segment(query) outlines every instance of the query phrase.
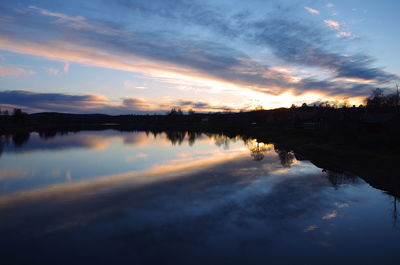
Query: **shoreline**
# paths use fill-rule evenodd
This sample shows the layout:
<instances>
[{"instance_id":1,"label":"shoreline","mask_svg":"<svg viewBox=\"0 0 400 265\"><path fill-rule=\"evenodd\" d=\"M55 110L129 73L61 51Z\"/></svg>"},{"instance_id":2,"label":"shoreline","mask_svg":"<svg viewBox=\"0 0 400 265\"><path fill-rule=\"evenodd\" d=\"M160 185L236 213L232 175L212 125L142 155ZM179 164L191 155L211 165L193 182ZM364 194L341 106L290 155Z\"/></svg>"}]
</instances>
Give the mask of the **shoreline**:
<instances>
[{"instance_id":1,"label":"shoreline","mask_svg":"<svg viewBox=\"0 0 400 265\"><path fill-rule=\"evenodd\" d=\"M370 145L363 143L327 139L321 136L320 131L305 129L285 128L281 128L269 126L255 126L236 129L227 127L221 128L207 124L194 124L197 126L181 124L172 129L161 126L154 126L148 127L127 125L105 124L93 124L87 125L81 124L71 125L61 126L44 126L20 127L12 133L9 131L8 133L0 132L0 134L7 135L28 135L32 132L36 132L40 133L46 137L52 137L61 132L76 132L84 130L105 130L110 129L122 131L186 131L224 134L229 137L240 136L248 138L253 138L261 142L268 143L272 143L280 149L287 151L293 151L298 160L306 160L323 169L335 171L341 173L350 173L360 177L373 187L377 188L397 197L400 197L400 173L399 166L395 163L400 157L397 146L377 145Z\"/></svg>"}]
</instances>

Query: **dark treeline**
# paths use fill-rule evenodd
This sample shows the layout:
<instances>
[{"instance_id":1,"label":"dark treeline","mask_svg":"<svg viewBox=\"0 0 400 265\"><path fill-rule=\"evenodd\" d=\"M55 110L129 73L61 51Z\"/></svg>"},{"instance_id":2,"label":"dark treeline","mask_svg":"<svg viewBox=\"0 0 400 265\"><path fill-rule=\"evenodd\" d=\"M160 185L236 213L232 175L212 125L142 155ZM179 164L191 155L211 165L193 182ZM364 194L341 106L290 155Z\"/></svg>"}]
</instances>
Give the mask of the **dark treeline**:
<instances>
[{"instance_id":1,"label":"dark treeline","mask_svg":"<svg viewBox=\"0 0 400 265\"><path fill-rule=\"evenodd\" d=\"M270 110L258 110L234 113L229 112L215 113L196 113L190 110L186 115L179 109L173 109L165 115L120 115L116 116L97 114L80 114L46 113L27 114L18 109L13 110L12 114L4 113L0 116L0 133L4 134L11 133L36 131L51 135L53 131L78 131L84 129L98 129L113 128L123 130L196 130L221 131L227 133L244 133L250 131L265 131L277 129L301 131L331 140L338 140L342 142L352 142L357 141L369 143L379 142L382 146L383 142L400 143L397 136L400 132L400 119L397 95L385 95L377 88L366 101L366 106L349 106L345 104L339 107L323 103L319 105L308 106L304 103L301 107L282 108Z\"/></svg>"},{"instance_id":2,"label":"dark treeline","mask_svg":"<svg viewBox=\"0 0 400 265\"><path fill-rule=\"evenodd\" d=\"M0 137L12 140L16 146L22 145L29 140L30 132L37 131L42 138L51 138L58 134L88 130L116 129L123 131L133 131L140 130L155 134L164 132L174 145L182 143L185 134L189 136L190 142L194 143L197 133L217 133L230 137L241 136L242 138L255 139L259 142L274 144L283 166L289 166L295 154L297 159L305 159L326 170L338 172L350 172L361 177L373 186L400 197L400 175L397 162L400 158L400 118L398 94L385 95L377 88L366 101L365 106L353 106L324 103L310 106L305 105L269 110L258 109L253 111L233 113L228 112L216 113L196 113L192 111L185 113L179 109L174 109L163 115L118 115L45 113L27 114L18 109L8 113L0 112ZM255 145L250 153L255 161L263 160L263 148ZM0 140L0 154L4 142ZM225 144L222 137L219 144Z\"/></svg>"},{"instance_id":3,"label":"dark treeline","mask_svg":"<svg viewBox=\"0 0 400 265\"><path fill-rule=\"evenodd\" d=\"M172 108L167 114L159 115L126 115L80 114L46 113L27 114L18 109L14 109L11 114L0 110L0 134L19 134L34 131L50 136L58 131L77 131L85 129L103 129L112 128L122 130L149 130L172 131L186 130L191 131L200 131L223 132L227 134L263 134L275 131L282 135L297 134L305 134L331 141L338 141L342 143L356 143L368 145L391 146L400 144L399 135L400 131L399 98L398 94L384 95L381 89L375 89L366 101L366 106L349 106L346 102L340 106L327 103L309 106L305 103L300 106L295 106L270 110L263 110L257 107L257 110L244 112L196 113L192 110L185 113L179 109Z\"/></svg>"}]
</instances>

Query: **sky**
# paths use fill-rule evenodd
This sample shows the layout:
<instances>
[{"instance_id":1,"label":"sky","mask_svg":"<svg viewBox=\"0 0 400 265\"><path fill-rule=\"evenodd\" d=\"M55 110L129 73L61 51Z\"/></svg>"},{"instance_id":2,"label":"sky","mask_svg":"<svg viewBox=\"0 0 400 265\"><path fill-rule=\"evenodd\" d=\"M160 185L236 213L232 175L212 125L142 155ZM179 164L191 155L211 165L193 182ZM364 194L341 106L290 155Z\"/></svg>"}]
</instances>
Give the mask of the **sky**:
<instances>
[{"instance_id":1,"label":"sky","mask_svg":"<svg viewBox=\"0 0 400 265\"><path fill-rule=\"evenodd\" d=\"M173 107L200 112L251 110L260 105L266 109L324 102L347 102L352 105L361 105L376 87L389 93L393 92L400 77L400 62L398 54L400 15L400 1L394 0L250 0L246 1L232 0L95 0L91 1L31 0L1 0L0 5L0 109L20 108L29 113L48 111L75 113L127 114L164 113Z\"/></svg>"}]
</instances>

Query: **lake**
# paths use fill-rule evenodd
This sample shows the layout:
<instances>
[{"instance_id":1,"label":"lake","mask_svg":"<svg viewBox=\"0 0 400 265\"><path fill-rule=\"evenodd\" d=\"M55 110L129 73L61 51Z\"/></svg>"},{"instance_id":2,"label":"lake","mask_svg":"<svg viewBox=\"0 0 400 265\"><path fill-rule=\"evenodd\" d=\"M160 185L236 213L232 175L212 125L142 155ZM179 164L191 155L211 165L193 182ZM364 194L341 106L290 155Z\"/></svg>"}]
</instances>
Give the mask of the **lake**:
<instances>
[{"instance_id":1,"label":"lake","mask_svg":"<svg viewBox=\"0 0 400 265\"><path fill-rule=\"evenodd\" d=\"M0 149L0 244L2 264L267 264L399 264L400 232L397 222L397 199L372 187L355 175L320 169L307 160L299 160L291 150L279 150L273 145L239 137L229 137L219 134L176 132L121 132L112 130L44 134L32 133L28 135L9 137L1 136Z\"/></svg>"}]
</instances>

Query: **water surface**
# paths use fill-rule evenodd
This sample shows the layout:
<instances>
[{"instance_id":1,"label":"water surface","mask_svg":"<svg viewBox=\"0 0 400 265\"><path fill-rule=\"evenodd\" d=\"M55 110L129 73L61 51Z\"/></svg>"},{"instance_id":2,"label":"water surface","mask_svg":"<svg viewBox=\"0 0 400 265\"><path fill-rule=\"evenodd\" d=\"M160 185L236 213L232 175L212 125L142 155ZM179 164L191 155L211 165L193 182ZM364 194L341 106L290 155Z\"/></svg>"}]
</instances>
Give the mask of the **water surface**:
<instances>
[{"instance_id":1,"label":"water surface","mask_svg":"<svg viewBox=\"0 0 400 265\"><path fill-rule=\"evenodd\" d=\"M396 199L372 187L356 176L324 170L307 161L299 161L291 150L279 150L273 144L260 143L253 139L212 134L176 132L163 133L125 132L106 130L50 135L33 133L25 136L5 137L1 138L0 177L0 247L4 264L117 264L124 263L149 264L398 264L397 259L400 248L400 234L397 224Z\"/></svg>"}]
</instances>

